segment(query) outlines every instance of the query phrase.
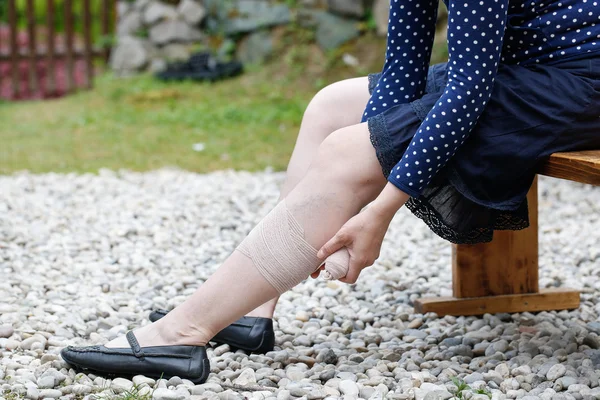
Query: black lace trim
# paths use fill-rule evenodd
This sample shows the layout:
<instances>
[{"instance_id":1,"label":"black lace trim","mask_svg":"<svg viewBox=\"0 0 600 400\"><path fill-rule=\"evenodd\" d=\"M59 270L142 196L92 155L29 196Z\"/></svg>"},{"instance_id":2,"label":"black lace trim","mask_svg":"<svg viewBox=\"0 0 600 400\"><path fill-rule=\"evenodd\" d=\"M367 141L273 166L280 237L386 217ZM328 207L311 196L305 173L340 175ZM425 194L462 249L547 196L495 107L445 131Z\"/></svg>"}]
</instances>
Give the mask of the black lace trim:
<instances>
[{"instance_id":1,"label":"black lace trim","mask_svg":"<svg viewBox=\"0 0 600 400\"><path fill-rule=\"evenodd\" d=\"M368 75L368 86L369 94L372 94L381 76L381 73L374 73Z\"/></svg>"},{"instance_id":2,"label":"black lace trim","mask_svg":"<svg viewBox=\"0 0 600 400\"><path fill-rule=\"evenodd\" d=\"M370 139L373 146L376 151L376 155L381 166L383 174L387 179L391 171L397 162L395 154L392 140L387 129L385 118L381 113L368 119L368 127L370 134Z\"/></svg>"},{"instance_id":3,"label":"black lace trim","mask_svg":"<svg viewBox=\"0 0 600 400\"><path fill-rule=\"evenodd\" d=\"M413 111L416 115L421 121L424 121L429 111L424 105L421 99L416 99L410 103L410 105Z\"/></svg>"},{"instance_id":4,"label":"black lace trim","mask_svg":"<svg viewBox=\"0 0 600 400\"><path fill-rule=\"evenodd\" d=\"M494 230L521 230L529 227L529 222L527 216L523 217L521 209L517 210L513 212L509 211L488 209L490 213L494 214L493 222L489 226L483 227L473 227L464 232L459 232L446 224L435 208L426 199L420 198L409 198L405 206L417 217L424 221L434 233L444 239L456 244L474 244L488 242L492 241ZM527 208L525 204L525 213Z\"/></svg>"}]
</instances>

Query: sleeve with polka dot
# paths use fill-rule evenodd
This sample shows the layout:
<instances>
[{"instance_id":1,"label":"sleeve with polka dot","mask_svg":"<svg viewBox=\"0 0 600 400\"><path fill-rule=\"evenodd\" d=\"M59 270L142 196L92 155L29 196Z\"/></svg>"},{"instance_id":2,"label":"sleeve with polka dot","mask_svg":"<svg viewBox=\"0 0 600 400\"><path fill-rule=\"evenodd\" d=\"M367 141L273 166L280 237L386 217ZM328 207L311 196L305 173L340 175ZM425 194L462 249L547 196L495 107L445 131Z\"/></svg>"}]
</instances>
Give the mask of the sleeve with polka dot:
<instances>
[{"instance_id":1,"label":"sleeve with polka dot","mask_svg":"<svg viewBox=\"0 0 600 400\"><path fill-rule=\"evenodd\" d=\"M390 182L412 197L417 197L433 178L455 153L468 136L482 113L491 95L501 53L507 16L508 0L448 0L448 40L449 60L447 65L448 81L443 93L420 126L399 163L393 168L388 178Z\"/></svg>"},{"instance_id":2,"label":"sleeve with polka dot","mask_svg":"<svg viewBox=\"0 0 600 400\"><path fill-rule=\"evenodd\" d=\"M407 103L423 96L435 32L437 16L438 0L392 0L390 4L386 57L384 68L363 115L362 122L400 103Z\"/></svg>"}]
</instances>

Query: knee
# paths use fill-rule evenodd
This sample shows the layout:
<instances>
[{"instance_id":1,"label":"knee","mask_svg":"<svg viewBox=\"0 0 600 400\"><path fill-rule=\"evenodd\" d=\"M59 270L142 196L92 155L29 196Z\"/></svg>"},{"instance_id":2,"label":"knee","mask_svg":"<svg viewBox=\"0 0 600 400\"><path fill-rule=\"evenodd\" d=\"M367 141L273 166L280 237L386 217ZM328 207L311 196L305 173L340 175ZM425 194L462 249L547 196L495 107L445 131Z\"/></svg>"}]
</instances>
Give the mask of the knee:
<instances>
[{"instance_id":1,"label":"knee","mask_svg":"<svg viewBox=\"0 0 600 400\"><path fill-rule=\"evenodd\" d=\"M344 102L343 89L344 81L331 84L320 90L311 100L304 113L303 120L314 126L314 125L324 127L323 132L331 133L348 125L348 109L345 114L339 111L344 108ZM355 123L359 122L360 114Z\"/></svg>"},{"instance_id":2,"label":"knee","mask_svg":"<svg viewBox=\"0 0 600 400\"><path fill-rule=\"evenodd\" d=\"M323 141L311 166L312 170L323 178L348 187L357 192L365 191L369 193L376 188L380 189L382 184L385 180L378 162L374 154L374 148L364 148L371 145L362 142L358 143L354 140L353 127L340 129L334 132Z\"/></svg>"}]
</instances>

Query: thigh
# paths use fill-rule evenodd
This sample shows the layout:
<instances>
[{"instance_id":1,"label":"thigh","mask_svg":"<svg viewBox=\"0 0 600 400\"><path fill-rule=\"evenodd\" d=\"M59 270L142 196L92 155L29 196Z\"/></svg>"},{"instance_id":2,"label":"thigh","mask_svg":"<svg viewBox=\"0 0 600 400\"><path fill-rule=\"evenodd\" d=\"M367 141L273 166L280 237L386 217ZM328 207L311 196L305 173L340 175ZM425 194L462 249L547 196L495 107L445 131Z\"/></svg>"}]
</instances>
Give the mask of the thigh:
<instances>
[{"instance_id":1,"label":"thigh","mask_svg":"<svg viewBox=\"0 0 600 400\"><path fill-rule=\"evenodd\" d=\"M310 102L305 113L303 124L316 125L320 127L321 134L320 141L324 140L327 135L339 129L360 123L364 110L370 96L369 89L369 80L366 76L339 81L327 86L318 92Z\"/></svg>"},{"instance_id":2,"label":"thigh","mask_svg":"<svg viewBox=\"0 0 600 400\"><path fill-rule=\"evenodd\" d=\"M310 103L305 112L298 138L288 166L286 182L282 191L284 197L299 181L306 173L321 143L333 132L359 123L366 104L369 98L369 82L367 77L363 77L340 81L326 87L317 93Z\"/></svg>"}]
</instances>

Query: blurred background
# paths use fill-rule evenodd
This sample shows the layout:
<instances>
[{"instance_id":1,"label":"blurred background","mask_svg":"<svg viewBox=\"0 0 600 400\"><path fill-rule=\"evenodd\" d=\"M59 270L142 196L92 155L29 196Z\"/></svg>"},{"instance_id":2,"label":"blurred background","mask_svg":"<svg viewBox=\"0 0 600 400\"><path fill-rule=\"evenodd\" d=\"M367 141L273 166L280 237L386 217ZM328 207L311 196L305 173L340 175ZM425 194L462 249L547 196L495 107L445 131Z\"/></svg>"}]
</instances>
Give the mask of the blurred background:
<instances>
[{"instance_id":1,"label":"blurred background","mask_svg":"<svg viewBox=\"0 0 600 400\"><path fill-rule=\"evenodd\" d=\"M380 71L384 60L389 0L0 0L0 173L7 174L22 170L34 172L96 172L101 168L143 171L169 166L200 172L229 168L255 170L271 167L277 170L285 170L306 105L318 90L335 81ZM440 1L436 42L431 63L447 61L445 30L447 12ZM245 67L242 74L226 73L237 61Z\"/></svg>"}]
</instances>

